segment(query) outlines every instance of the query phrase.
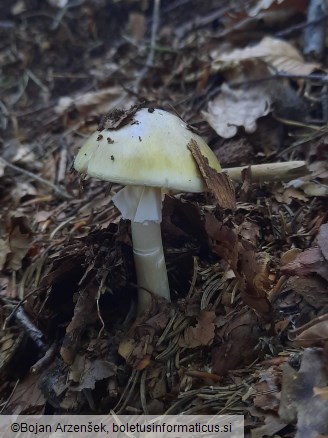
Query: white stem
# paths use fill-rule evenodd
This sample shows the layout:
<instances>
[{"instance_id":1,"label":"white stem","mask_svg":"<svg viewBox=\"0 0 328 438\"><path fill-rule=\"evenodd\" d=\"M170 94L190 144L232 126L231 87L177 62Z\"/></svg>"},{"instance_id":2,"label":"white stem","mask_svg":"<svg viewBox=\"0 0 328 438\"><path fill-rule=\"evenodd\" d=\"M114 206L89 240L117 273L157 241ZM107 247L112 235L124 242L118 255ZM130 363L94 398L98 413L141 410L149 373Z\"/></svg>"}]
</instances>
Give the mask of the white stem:
<instances>
[{"instance_id":1,"label":"white stem","mask_svg":"<svg viewBox=\"0 0 328 438\"><path fill-rule=\"evenodd\" d=\"M138 314L142 313L150 305L151 297L147 290L170 301L170 293L165 262L161 234L160 223L152 221L141 223L131 221L131 225L133 246L133 251L138 283Z\"/></svg>"}]
</instances>

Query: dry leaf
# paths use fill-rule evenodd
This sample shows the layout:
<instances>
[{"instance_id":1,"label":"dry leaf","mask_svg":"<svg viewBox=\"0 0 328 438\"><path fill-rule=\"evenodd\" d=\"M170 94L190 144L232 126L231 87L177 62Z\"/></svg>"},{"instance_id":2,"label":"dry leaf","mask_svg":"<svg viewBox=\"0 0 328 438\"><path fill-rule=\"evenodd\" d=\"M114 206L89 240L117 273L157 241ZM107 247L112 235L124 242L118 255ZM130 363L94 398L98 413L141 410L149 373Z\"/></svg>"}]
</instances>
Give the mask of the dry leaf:
<instances>
[{"instance_id":1,"label":"dry leaf","mask_svg":"<svg viewBox=\"0 0 328 438\"><path fill-rule=\"evenodd\" d=\"M214 60L212 67L215 71L220 71L224 68L238 62L252 58L260 59L274 68L274 70L278 72L299 75L308 75L321 66L316 63L306 63L299 51L291 44L280 39L269 37L264 37L261 42L253 46L242 48L244 49L236 49L228 53L224 53L219 55L212 51L212 56Z\"/></svg>"},{"instance_id":2,"label":"dry leaf","mask_svg":"<svg viewBox=\"0 0 328 438\"><path fill-rule=\"evenodd\" d=\"M294 340L296 345L304 348L311 347L323 347L324 343L328 341L328 320L324 320L319 322L312 326L302 331ZM298 330L298 331L303 330L301 326Z\"/></svg>"},{"instance_id":3,"label":"dry leaf","mask_svg":"<svg viewBox=\"0 0 328 438\"><path fill-rule=\"evenodd\" d=\"M272 285L270 275L270 270L269 266L270 262L270 256L266 253L256 253L252 250L242 252L240 259L241 268L240 269L242 277L245 279L245 288L242 289L241 294L243 301L259 313L263 317L270 321L271 315L272 307L268 299L268 293Z\"/></svg>"},{"instance_id":4,"label":"dry leaf","mask_svg":"<svg viewBox=\"0 0 328 438\"><path fill-rule=\"evenodd\" d=\"M221 208L228 209L235 209L236 205L235 193L233 184L229 177L224 173L219 173L214 169L210 167L208 163L208 159L201 154L199 147L196 141L191 140L187 146L191 152L197 164L206 186L210 192L214 195L216 200Z\"/></svg>"},{"instance_id":5,"label":"dry leaf","mask_svg":"<svg viewBox=\"0 0 328 438\"><path fill-rule=\"evenodd\" d=\"M267 115L270 112L272 100L266 86L262 84L257 84L251 87L243 88L231 88L228 84L224 83L221 88L221 93L213 100L209 102L207 112L201 111L204 118L221 137L226 138L230 138L237 134L238 127L244 127L247 133L252 133L257 129L256 120L260 117Z\"/></svg>"},{"instance_id":6,"label":"dry leaf","mask_svg":"<svg viewBox=\"0 0 328 438\"><path fill-rule=\"evenodd\" d=\"M17 415L24 413L43 414L46 402L46 398L40 388L40 374L27 374L18 384L13 393L13 396L8 399L9 404L8 405L6 411L7 414L12 413Z\"/></svg>"},{"instance_id":7,"label":"dry leaf","mask_svg":"<svg viewBox=\"0 0 328 438\"><path fill-rule=\"evenodd\" d=\"M237 269L238 257L238 238L236 232L225 225L221 222L217 220L215 216L210 214L206 214L204 220L205 230L210 241L211 250L221 257L235 270Z\"/></svg>"},{"instance_id":8,"label":"dry leaf","mask_svg":"<svg viewBox=\"0 0 328 438\"><path fill-rule=\"evenodd\" d=\"M308 182L304 182L301 186L302 189L306 195L314 197L319 196L326 197L328 194L328 189L326 185L318 184L320 183Z\"/></svg>"},{"instance_id":9,"label":"dry leaf","mask_svg":"<svg viewBox=\"0 0 328 438\"><path fill-rule=\"evenodd\" d=\"M58 115L62 115L74 108L84 116L91 114L89 113L100 114L105 113L116 107L128 106L133 103L132 99L128 97L126 93L121 86L113 86L98 91L94 91L86 93L83 93L72 98L67 96L60 98L56 107L55 106L55 111Z\"/></svg>"},{"instance_id":10,"label":"dry leaf","mask_svg":"<svg viewBox=\"0 0 328 438\"><path fill-rule=\"evenodd\" d=\"M179 344L180 348L181 347L193 348L201 346L211 345L214 337L214 332L215 328L214 321L216 316L214 311L210 311L202 310L198 318L198 321L195 327L188 327L185 331L183 337L180 337Z\"/></svg>"},{"instance_id":11,"label":"dry leaf","mask_svg":"<svg viewBox=\"0 0 328 438\"><path fill-rule=\"evenodd\" d=\"M303 277L293 276L288 278L287 282L285 283L284 290L287 291L293 291L302 296L306 302L316 309L321 310L321 313L326 307L328 311L328 296L327 283L321 278L317 276L310 276L305 278Z\"/></svg>"},{"instance_id":12,"label":"dry leaf","mask_svg":"<svg viewBox=\"0 0 328 438\"><path fill-rule=\"evenodd\" d=\"M15 271L19 270L22 266L22 261L26 255L32 243L32 232L30 228L26 217L20 216L22 217L15 217L11 219L11 230L9 234L9 239L8 241L10 249L10 253L7 258L7 267Z\"/></svg>"},{"instance_id":13,"label":"dry leaf","mask_svg":"<svg viewBox=\"0 0 328 438\"><path fill-rule=\"evenodd\" d=\"M326 280L328 281L328 263L325 259L319 247L315 247L304 250L301 254L296 256L294 260L289 263L281 268L281 272L286 272L290 274L302 276L306 276L312 273L316 273Z\"/></svg>"},{"instance_id":14,"label":"dry leaf","mask_svg":"<svg viewBox=\"0 0 328 438\"><path fill-rule=\"evenodd\" d=\"M95 359L91 360L87 358L83 358L83 369L79 380L79 384L71 389L75 391L81 391L85 389L94 389L96 382L116 375L117 369L116 365L111 362L107 360L101 359Z\"/></svg>"},{"instance_id":15,"label":"dry leaf","mask_svg":"<svg viewBox=\"0 0 328 438\"><path fill-rule=\"evenodd\" d=\"M256 395L254 399L254 406L258 407L264 410L278 411L279 407L280 377L280 370L276 367L270 367L270 368L260 373L260 381L253 386L256 391Z\"/></svg>"},{"instance_id":16,"label":"dry leaf","mask_svg":"<svg viewBox=\"0 0 328 438\"><path fill-rule=\"evenodd\" d=\"M217 333L213 342L211 355L212 359L212 372L219 375L223 375L229 371L250 363L259 356L259 351L254 348L258 343L258 334L255 333L253 328L259 326L258 318L252 310L243 308L240 312L230 317L228 323L223 326Z\"/></svg>"},{"instance_id":17,"label":"dry leaf","mask_svg":"<svg viewBox=\"0 0 328 438\"><path fill-rule=\"evenodd\" d=\"M296 199L306 202L308 201L308 198L299 190L293 187L289 187L285 188L280 188L276 190L274 194L277 201L285 204L290 205L293 200Z\"/></svg>"}]
</instances>

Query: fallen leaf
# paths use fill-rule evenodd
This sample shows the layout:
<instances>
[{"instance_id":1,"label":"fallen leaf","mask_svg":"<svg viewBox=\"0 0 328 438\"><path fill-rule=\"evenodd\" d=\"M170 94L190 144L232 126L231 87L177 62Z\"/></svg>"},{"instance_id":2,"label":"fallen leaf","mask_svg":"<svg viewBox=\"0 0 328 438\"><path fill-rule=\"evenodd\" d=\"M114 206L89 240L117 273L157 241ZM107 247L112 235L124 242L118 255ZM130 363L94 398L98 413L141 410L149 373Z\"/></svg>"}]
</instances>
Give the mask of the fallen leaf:
<instances>
[{"instance_id":1,"label":"fallen leaf","mask_svg":"<svg viewBox=\"0 0 328 438\"><path fill-rule=\"evenodd\" d=\"M326 197L328 194L328 190L327 186L319 183L311 182L304 182L301 186L302 189L306 195L314 197L319 196Z\"/></svg>"},{"instance_id":2,"label":"fallen leaf","mask_svg":"<svg viewBox=\"0 0 328 438\"><path fill-rule=\"evenodd\" d=\"M7 414L13 414L17 415L22 414L32 414L37 415L44 414L46 399L41 390L39 385L40 381L40 374L28 374L23 380L19 382L9 401L8 405L4 413Z\"/></svg>"},{"instance_id":3,"label":"fallen leaf","mask_svg":"<svg viewBox=\"0 0 328 438\"><path fill-rule=\"evenodd\" d=\"M304 193L296 188L292 187L282 188L281 186L281 188L275 191L274 193L275 197L278 202L283 203L289 205L296 199L300 201L308 202L308 198L304 195Z\"/></svg>"},{"instance_id":4,"label":"fallen leaf","mask_svg":"<svg viewBox=\"0 0 328 438\"><path fill-rule=\"evenodd\" d=\"M279 408L280 400L280 370L275 367L271 367L266 370L260 372L260 378L259 382L254 385L256 393L254 400L254 406L258 407L266 411L268 410L277 412Z\"/></svg>"},{"instance_id":5,"label":"fallen leaf","mask_svg":"<svg viewBox=\"0 0 328 438\"><path fill-rule=\"evenodd\" d=\"M260 59L273 67L275 71L285 73L299 75L308 75L321 66L317 63L308 63L304 61L303 57L297 49L290 43L277 38L265 37L257 44L252 46L248 46L242 49L236 49L229 52L218 55L213 50L212 57L214 60L212 66L214 70L221 70L231 64L252 58Z\"/></svg>"},{"instance_id":6,"label":"fallen leaf","mask_svg":"<svg viewBox=\"0 0 328 438\"><path fill-rule=\"evenodd\" d=\"M319 247L313 247L308 249L307 249L300 254L296 256L294 260L290 262L286 265L281 267L280 270L283 272L295 275L304 276L314 273L316 273L326 280L328 281L328 263L325 259Z\"/></svg>"},{"instance_id":7,"label":"fallen leaf","mask_svg":"<svg viewBox=\"0 0 328 438\"><path fill-rule=\"evenodd\" d=\"M112 363L106 360L102 359L93 359L92 361L87 358L84 358L84 364L83 371L79 380L79 384L71 388L72 390L77 391L81 391L85 389L95 389L95 384L97 382L116 375L117 367Z\"/></svg>"},{"instance_id":8,"label":"fallen leaf","mask_svg":"<svg viewBox=\"0 0 328 438\"><path fill-rule=\"evenodd\" d=\"M324 320L319 322L308 328L302 331L302 326L296 330L301 333L294 339L294 343L298 346L305 348L308 347L323 347L328 340L328 320Z\"/></svg>"},{"instance_id":9,"label":"fallen leaf","mask_svg":"<svg viewBox=\"0 0 328 438\"><path fill-rule=\"evenodd\" d=\"M22 266L22 262L32 244L32 232L28 224L28 219L24 216L20 216L11 218L11 228L9 233L8 242L9 247L11 251L7 255L6 267L15 271L19 270Z\"/></svg>"},{"instance_id":10,"label":"fallen leaf","mask_svg":"<svg viewBox=\"0 0 328 438\"><path fill-rule=\"evenodd\" d=\"M231 88L228 83L223 83L221 87L221 91L215 99L208 103L207 111L201 111L204 118L219 135L224 138L230 138L236 135L239 127L244 127L247 133L252 133L256 130L257 126L256 122L258 118L262 117L268 114L271 110L272 98L266 87L263 83L257 84L251 87L243 88Z\"/></svg>"},{"instance_id":11,"label":"fallen leaf","mask_svg":"<svg viewBox=\"0 0 328 438\"><path fill-rule=\"evenodd\" d=\"M293 291L300 295L304 298L306 302L316 309L321 310L328 308L328 290L326 281L319 277L315 277L311 276L306 278L297 276L289 277L284 287L284 291Z\"/></svg>"},{"instance_id":12,"label":"fallen leaf","mask_svg":"<svg viewBox=\"0 0 328 438\"><path fill-rule=\"evenodd\" d=\"M224 375L229 371L250 364L254 359L259 357L259 351L254 348L258 343L258 334L254 332L253 328L259 326L259 321L253 310L244 308L238 314L231 316L227 324L217 331L213 342L211 351L212 363L212 372L219 375Z\"/></svg>"},{"instance_id":13,"label":"fallen leaf","mask_svg":"<svg viewBox=\"0 0 328 438\"><path fill-rule=\"evenodd\" d=\"M63 115L73 109L77 110L81 115L85 117L91 114L103 114L114 108L123 106L127 107L134 102L126 93L121 86L112 86L101 90L78 94L73 97L64 96L58 99L58 103L55 108L55 112L59 115Z\"/></svg>"},{"instance_id":14,"label":"fallen leaf","mask_svg":"<svg viewBox=\"0 0 328 438\"><path fill-rule=\"evenodd\" d=\"M204 310L200 312L197 323L195 327L188 327L184 332L183 337L180 337L179 344L180 347L195 348L195 347L211 345L214 337L214 332L215 328L214 321L216 316L214 311L208 311Z\"/></svg>"},{"instance_id":15,"label":"fallen leaf","mask_svg":"<svg viewBox=\"0 0 328 438\"><path fill-rule=\"evenodd\" d=\"M210 246L213 252L214 252L221 257L230 265L232 269L237 270L238 254L238 237L235 231L216 219L214 215L210 214L206 214L204 220L205 226L205 230L210 241Z\"/></svg>"},{"instance_id":16,"label":"fallen leaf","mask_svg":"<svg viewBox=\"0 0 328 438\"><path fill-rule=\"evenodd\" d=\"M240 259L240 274L245 281L245 287L241 289L241 294L243 301L259 313L263 317L270 321L271 318L272 306L268 299L268 293L272 285L272 281L270 277L270 256L266 253L256 253L252 250L242 252Z\"/></svg>"},{"instance_id":17,"label":"fallen leaf","mask_svg":"<svg viewBox=\"0 0 328 438\"><path fill-rule=\"evenodd\" d=\"M254 221L249 220L245 219L239 227L238 232L239 236L244 240L243 244L245 247L245 243L249 244L252 248L256 248L258 247L258 243L260 236L260 228L258 224Z\"/></svg>"},{"instance_id":18,"label":"fallen leaf","mask_svg":"<svg viewBox=\"0 0 328 438\"><path fill-rule=\"evenodd\" d=\"M281 258L281 265L285 265L293 261L302 251L300 248L292 248L286 251L287 252L282 253Z\"/></svg>"}]
</instances>

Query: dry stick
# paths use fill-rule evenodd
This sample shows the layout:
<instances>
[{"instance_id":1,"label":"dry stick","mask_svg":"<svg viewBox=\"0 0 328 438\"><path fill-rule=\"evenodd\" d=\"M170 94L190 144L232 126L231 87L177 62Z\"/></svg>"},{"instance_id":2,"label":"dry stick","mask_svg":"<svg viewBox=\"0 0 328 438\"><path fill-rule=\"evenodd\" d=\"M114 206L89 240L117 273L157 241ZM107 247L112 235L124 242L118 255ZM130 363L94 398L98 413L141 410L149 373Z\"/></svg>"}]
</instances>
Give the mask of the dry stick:
<instances>
[{"instance_id":1,"label":"dry stick","mask_svg":"<svg viewBox=\"0 0 328 438\"><path fill-rule=\"evenodd\" d=\"M328 14L326 13L318 19L312 21L308 21L304 22L291 26L288 28L281 31L275 33L274 36L278 38L280 38L290 34L296 31L304 29L312 25L314 25L327 20L328 18Z\"/></svg>"},{"instance_id":2,"label":"dry stick","mask_svg":"<svg viewBox=\"0 0 328 438\"><path fill-rule=\"evenodd\" d=\"M41 358L30 368L30 372L34 374L39 373L40 371L45 369L48 365L54 361L54 359L56 352L57 348L57 344L58 343L54 342Z\"/></svg>"},{"instance_id":3,"label":"dry stick","mask_svg":"<svg viewBox=\"0 0 328 438\"><path fill-rule=\"evenodd\" d=\"M232 180L236 182L242 182L242 170L250 168L251 170L252 180L253 182L276 181L288 181L308 174L307 166L305 161L291 161L287 162L271 163L263 164L246 166L221 169L227 173Z\"/></svg>"},{"instance_id":4,"label":"dry stick","mask_svg":"<svg viewBox=\"0 0 328 438\"><path fill-rule=\"evenodd\" d=\"M73 197L66 192L60 189L55 185L48 181L22 168L15 165L14 165L6 160L4 158L0 157L0 162L12 169L17 171L49 187L53 190L61 197L69 200Z\"/></svg>"}]
</instances>

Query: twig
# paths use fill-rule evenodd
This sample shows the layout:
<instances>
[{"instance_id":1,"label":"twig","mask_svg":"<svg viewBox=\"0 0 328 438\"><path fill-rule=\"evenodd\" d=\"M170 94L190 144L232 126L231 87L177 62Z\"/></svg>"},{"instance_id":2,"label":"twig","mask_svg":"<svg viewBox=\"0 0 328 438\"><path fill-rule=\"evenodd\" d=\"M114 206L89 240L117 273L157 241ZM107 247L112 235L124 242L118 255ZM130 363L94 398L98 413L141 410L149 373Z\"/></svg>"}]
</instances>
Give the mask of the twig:
<instances>
[{"instance_id":1,"label":"twig","mask_svg":"<svg viewBox=\"0 0 328 438\"><path fill-rule=\"evenodd\" d=\"M26 170L11 163L4 159L4 158L0 157L0 162L12 169L17 171L49 187L53 190L61 197L69 200L73 198L73 197L66 192L60 189L55 185L48 181Z\"/></svg>"},{"instance_id":2,"label":"twig","mask_svg":"<svg viewBox=\"0 0 328 438\"><path fill-rule=\"evenodd\" d=\"M24 329L27 334L41 351L45 351L46 347L46 346L42 339L44 336L42 332L30 321L22 307L19 307L16 312L15 316L16 320L20 326Z\"/></svg>"},{"instance_id":3,"label":"twig","mask_svg":"<svg viewBox=\"0 0 328 438\"><path fill-rule=\"evenodd\" d=\"M278 72L276 74L260 77L255 79L251 79L243 81L238 81L230 83L230 87L240 87L238 86L257 84L262 82L280 79L302 80L306 80L317 81L321 83L328 83L328 76L324 74L301 75Z\"/></svg>"},{"instance_id":4,"label":"twig","mask_svg":"<svg viewBox=\"0 0 328 438\"><path fill-rule=\"evenodd\" d=\"M57 344L55 341L45 353L43 357L36 362L30 369L30 372L34 374L38 373L42 370L46 368L53 360L56 353Z\"/></svg>"},{"instance_id":5,"label":"twig","mask_svg":"<svg viewBox=\"0 0 328 438\"><path fill-rule=\"evenodd\" d=\"M318 19L311 21L303 22L283 30L275 33L274 36L278 38L280 38L290 34L294 32L295 31L303 29L308 27L322 22L327 20L328 18L328 14L326 13Z\"/></svg>"}]
</instances>

